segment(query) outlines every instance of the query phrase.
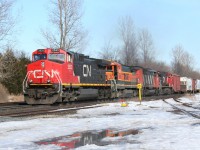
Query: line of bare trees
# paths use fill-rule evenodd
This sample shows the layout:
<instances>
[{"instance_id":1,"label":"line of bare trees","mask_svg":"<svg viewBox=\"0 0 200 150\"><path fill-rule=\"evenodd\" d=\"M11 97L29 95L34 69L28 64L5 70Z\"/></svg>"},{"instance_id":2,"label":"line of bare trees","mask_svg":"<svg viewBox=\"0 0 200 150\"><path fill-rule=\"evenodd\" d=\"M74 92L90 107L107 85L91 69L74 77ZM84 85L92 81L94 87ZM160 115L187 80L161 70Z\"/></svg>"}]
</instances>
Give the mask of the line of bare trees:
<instances>
[{"instance_id":1,"label":"line of bare trees","mask_svg":"<svg viewBox=\"0 0 200 150\"><path fill-rule=\"evenodd\" d=\"M148 30L143 28L138 31L131 17L124 17L120 19L119 18L119 22L117 26L119 41L121 41L121 44L114 47L112 43L109 41L110 42L105 42L105 44L99 54L100 57L104 59L113 60L117 61L125 65L131 66L132 65L139 65L146 68L150 68L161 71L169 72L169 71L180 75L195 78L200 78L200 72L194 71L194 67L193 58L188 52L184 50L183 46L179 45L175 46L170 53L172 57L171 64L172 65L167 65L166 63L162 61L158 61L156 57L157 52L154 45L153 38L151 34Z\"/></svg>"},{"instance_id":2,"label":"line of bare trees","mask_svg":"<svg viewBox=\"0 0 200 150\"><path fill-rule=\"evenodd\" d=\"M135 26L133 21L131 17L127 16L120 19L118 24L117 26L119 41L121 41L120 45L119 45L114 48L110 41L108 46L106 43L103 47L102 51L100 53L100 57L106 59L116 60L124 64L129 66L134 65L139 65L148 68L152 68L158 70L164 71L169 71L169 67L163 62L161 62L155 61L155 50L152 36L150 32L146 29L142 29L138 31L136 26ZM115 55L118 54L117 56Z\"/></svg>"},{"instance_id":3,"label":"line of bare trees","mask_svg":"<svg viewBox=\"0 0 200 150\"><path fill-rule=\"evenodd\" d=\"M182 76L185 76L195 78L200 78L200 73L194 70L194 63L195 63L194 59L192 55L186 51L184 49L182 45L177 45L172 49L171 53L172 51L172 57L171 64L172 70L173 72Z\"/></svg>"}]
</instances>

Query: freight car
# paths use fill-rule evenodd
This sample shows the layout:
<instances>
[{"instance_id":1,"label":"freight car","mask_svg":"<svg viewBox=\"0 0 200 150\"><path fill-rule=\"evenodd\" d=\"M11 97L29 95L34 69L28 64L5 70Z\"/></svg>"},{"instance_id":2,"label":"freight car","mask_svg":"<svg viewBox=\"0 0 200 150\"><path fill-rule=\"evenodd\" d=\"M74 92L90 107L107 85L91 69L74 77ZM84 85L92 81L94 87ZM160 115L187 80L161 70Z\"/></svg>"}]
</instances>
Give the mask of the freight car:
<instances>
[{"instance_id":1,"label":"freight car","mask_svg":"<svg viewBox=\"0 0 200 150\"><path fill-rule=\"evenodd\" d=\"M200 80L198 78L196 81L195 87L195 91L198 92L200 91Z\"/></svg>"},{"instance_id":2,"label":"freight car","mask_svg":"<svg viewBox=\"0 0 200 150\"><path fill-rule=\"evenodd\" d=\"M195 80L194 82L192 78L184 77L182 77L180 78L181 84L180 88L181 86L181 92L184 93L189 92L193 92L194 90L195 84L194 86L195 82Z\"/></svg>"}]
</instances>

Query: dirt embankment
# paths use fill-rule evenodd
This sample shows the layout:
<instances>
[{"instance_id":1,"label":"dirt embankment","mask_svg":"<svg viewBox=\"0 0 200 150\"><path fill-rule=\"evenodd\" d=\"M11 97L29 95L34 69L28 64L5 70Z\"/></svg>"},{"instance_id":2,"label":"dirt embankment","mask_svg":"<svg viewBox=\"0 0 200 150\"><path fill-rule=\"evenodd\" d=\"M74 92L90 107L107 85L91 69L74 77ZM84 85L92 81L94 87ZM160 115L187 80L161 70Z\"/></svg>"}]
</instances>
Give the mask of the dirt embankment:
<instances>
[{"instance_id":1,"label":"dirt embankment","mask_svg":"<svg viewBox=\"0 0 200 150\"><path fill-rule=\"evenodd\" d=\"M13 102L19 102L23 101L23 95L9 95L8 91L7 90L4 86L0 84L0 103Z\"/></svg>"},{"instance_id":2,"label":"dirt embankment","mask_svg":"<svg viewBox=\"0 0 200 150\"><path fill-rule=\"evenodd\" d=\"M0 84L0 103L8 102L8 92L4 86Z\"/></svg>"},{"instance_id":3,"label":"dirt embankment","mask_svg":"<svg viewBox=\"0 0 200 150\"><path fill-rule=\"evenodd\" d=\"M23 95L9 95L8 98L8 102L20 102L24 101L24 99Z\"/></svg>"}]
</instances>

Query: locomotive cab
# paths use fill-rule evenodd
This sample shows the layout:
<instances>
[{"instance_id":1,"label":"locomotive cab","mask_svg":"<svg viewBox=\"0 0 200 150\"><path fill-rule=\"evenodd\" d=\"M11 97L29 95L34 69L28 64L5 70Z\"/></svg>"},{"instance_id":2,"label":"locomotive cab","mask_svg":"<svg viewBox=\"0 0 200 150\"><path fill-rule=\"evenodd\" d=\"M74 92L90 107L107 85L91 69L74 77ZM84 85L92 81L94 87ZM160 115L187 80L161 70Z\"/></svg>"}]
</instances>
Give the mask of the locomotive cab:
<instances>
[{"instance_id":1,"label":"locomotive cab","mask_svg":"<svg viewBox=\"0 0 200 150\"><path fill-rule=\"evenodd\" d=\"M66 52L63 51L58 49L50 49L52 50L46 49L39 49L32 53L32 63L28 65L27 70L30 74L28 82L30 84L52 84L60 82L58 78L61 78L63 70L62 66L65 62L66 64Z\"/></svg>"}]
</instances>

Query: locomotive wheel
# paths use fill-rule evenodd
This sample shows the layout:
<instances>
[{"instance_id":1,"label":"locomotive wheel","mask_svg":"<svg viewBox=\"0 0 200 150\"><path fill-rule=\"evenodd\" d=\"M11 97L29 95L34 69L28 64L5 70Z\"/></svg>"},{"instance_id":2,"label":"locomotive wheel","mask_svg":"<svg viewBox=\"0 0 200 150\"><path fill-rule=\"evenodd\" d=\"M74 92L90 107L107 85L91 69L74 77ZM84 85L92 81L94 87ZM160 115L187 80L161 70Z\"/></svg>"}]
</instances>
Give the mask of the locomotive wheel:
<instances>
[{"instance_id":1,"label":"locomotive wheel","mask_svg":"<svg viewBox=\"0 0 200 150\"><path fill-rule=\"evenodd\" d=\"M32 105L39 104L52 104L56 102L59 102L60 101L60 97L59 94L54 94L53 96L44 98L36 99L32 97L27 96L29 95L24 95L24 101L28 104Z\"/></svg>"}]
</instances>

